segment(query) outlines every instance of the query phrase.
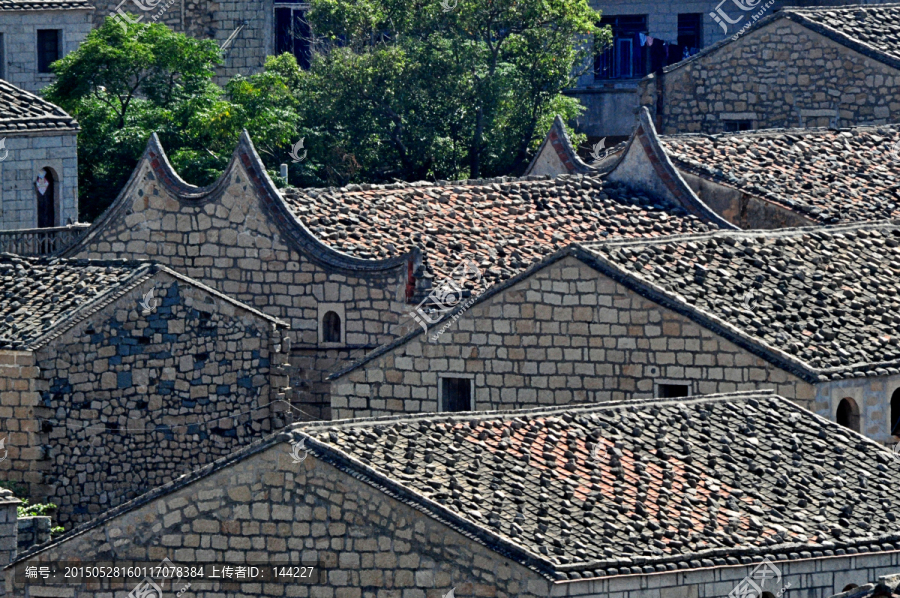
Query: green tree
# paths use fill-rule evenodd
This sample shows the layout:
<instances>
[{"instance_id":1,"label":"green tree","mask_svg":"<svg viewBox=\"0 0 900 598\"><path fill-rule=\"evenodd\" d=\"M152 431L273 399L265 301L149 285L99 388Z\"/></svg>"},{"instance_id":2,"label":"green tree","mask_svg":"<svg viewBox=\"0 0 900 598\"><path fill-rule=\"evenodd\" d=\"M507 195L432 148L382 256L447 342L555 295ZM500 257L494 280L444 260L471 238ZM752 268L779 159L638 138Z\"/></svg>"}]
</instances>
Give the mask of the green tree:
<instances>
[{"instance_id":1,"label":"green tree","mask_svg":"<svg viewBox=\"0 0 900 598\"><path fill-rule=\"evenodd\" d=\"M581 112L577 101L562 94L592 53L609 41L609 30L596 27L600 15L583 0L312 0L309 20L315 35L312 68L301 73L296 86L303 130L312 137L311 154L320 178L340 183L352 180L375 180L470 177L521 172L549 122L556 111L571 120Z\"/></svg>"},{"instance_id":2,"label":"green tree","mask_svg":"<svg viewBox=\"0 0 900 598\"><path fill-rule=\"evenodd\" d=\"M79 48L51 66L58 77L45 91L45 96L72 114L82 127L78 142L81 219L91 221L109 205L127 181L151 134L156 131L174 166L187 181L199 185L209 184L219 176L227 164L243 127L251 131L267 167L274 170L297 127L296 97L280 75L291 71L288 57L273 62L273 70L251 77L233 79L224 90L213 82L216 67L221 61L220 49L210 40L197 40L175 32L161 24L135 23L125 29L109 17L101 27L91 32Z\"/></svg>"}]
</instances>

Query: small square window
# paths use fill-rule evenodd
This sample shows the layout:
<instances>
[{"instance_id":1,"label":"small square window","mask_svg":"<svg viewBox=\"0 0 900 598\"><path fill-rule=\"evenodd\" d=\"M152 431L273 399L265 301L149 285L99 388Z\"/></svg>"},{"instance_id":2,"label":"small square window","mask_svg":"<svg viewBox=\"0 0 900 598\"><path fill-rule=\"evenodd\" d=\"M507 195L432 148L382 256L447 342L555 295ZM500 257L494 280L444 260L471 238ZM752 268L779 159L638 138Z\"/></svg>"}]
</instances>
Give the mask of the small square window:
<instances>
[{"instance_id":1,"label":"small square window","mask_svg":"<svg viewBox=\"0 0 900 598\"><path fill-rule=\"evenodd\" d=\"M677 384L668 383L664 384L657 384L657 398L669 398L686 397L690 396L690 384Z\"/></svg>"},{"instance_id":2,"label":"small square window","mask_svg":"<svg viewBox=\"0 0 900 598\"><path fill-rule=\"evenodd\" d=\"M731 120L727 121L724 121L724 128L725 132L736 132L752 130L753 126L751 120Z\"/></svg>"},{"instance_id":3,"label":"small square window","mask_svg":"<svg viewBox=\"0 0 900 598\"><path fill-rule=\"evenodd\" d=\"M61 58L61 30L55 29L50 30L37 30L37 49L38 73L52 73L50 65Z\"/></svg>"},{"instance_id":4,"label":"small square window","mask_svg":"<svg viewBox=\"0 0 900 598\"><path fill-rule=\"evenodd\" d=\"M441 401L440 410L443 412L453 412L472 411L472 388L474 380L471 378L440 377L441 389Z\"/></svg>"}]
</instances>

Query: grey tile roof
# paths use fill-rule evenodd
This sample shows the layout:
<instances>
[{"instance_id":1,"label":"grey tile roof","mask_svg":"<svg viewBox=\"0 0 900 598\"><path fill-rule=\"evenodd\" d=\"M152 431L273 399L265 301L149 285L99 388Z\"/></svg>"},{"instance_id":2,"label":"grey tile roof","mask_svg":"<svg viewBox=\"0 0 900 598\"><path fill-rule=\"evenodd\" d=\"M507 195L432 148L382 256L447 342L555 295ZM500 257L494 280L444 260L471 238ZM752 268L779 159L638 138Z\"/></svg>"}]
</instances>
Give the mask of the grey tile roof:
<instances>
[{"instance_id":1,"label":"grey tile roof","mask_svg":"<svg viewBox=\"0 0 900 598\"><path fill-rule=\"evenodd\" d=\"M31 349L41 345L60 331L122 296L136 286L161 271L255 314L279 327L287 327L286 323L227 297L217 291L160 265L148 262L109 261L23 257L5 253L0 255L0 349Z\"/></svg>"},{"instance_id":2,"label":"grey tile roof","mask_svg":"<svg viewBox=\"0 0 900 598\"><path fill-rule=\"evenodd\" d=\"M149 276L155 271L150 263L126 263L92 262L85 260L69 260L19 257L4 253L0 257L0 349L21 349L26 348L57 326L70 320L74 314L95 298L103 296L124 284L133 284Z\"/></svg>"},{"instance_id":3,"label":"grey tile roof","mask_svg":"<svg viewBox=\"0 0 900 598\"><path fill-rule=\"evenodd\" d=\"M33 131L79 131L77 121L59 107L31 93L0 79L0 134L23 133Z\"/></svg>"},{"instance_id":4,"label":"grey tile roof","mask_svg":"<svg viewBox=\"0 0 900 598\"><path fill-rule=\"evenodd\" d=\"M534 566L560 580L747 563L762 555L784 560L900 548L900 536L895 513L899 508L900 460L878 444L778 397L758 392L674 400L640 400L563 408L394 417L303 426L302 430L329 451L319 451L313 442L313 453L327 460L330 450L349 456L349 467L388 479L408 490L407 499L434 514L453 516L489 534L498 548L513 547L512 558L535 557Z\"/></svg>"},{"instance_id":5,"label":"grey tile roof","mask_svg":"<svg viewBox=\"0 0 900 598\"><path fill-rule=\"evenodd\" d=\"M17 563L278 444L288 453L301 438L309 453L551 579L577 579L753 563L766 556L779 561L900 549L900 537L895 514L899 508L900 460L879 444L769 393L755 392L667 400L655 399L513 411L407 415L296 425L126 503L42 546L18 555Z\"/></svg>"},{"instance_id":6,"label":"grey tile roof","mask_svg":"<svg viewBox=\"0 0 900 598\"><path fill-rule=\"evenodd\" d=\"M900 59L900 3L866 6L848 6L804 9L798 8L785 9L786 12L791 12L817 24L828 28L894 57Z\"/></svg>"},{"instance_id":7,"label":"grey tile roof","mask_svg":"<svg viewBox=\"0 0 900 598\"><path fill-rule=\"evenodd\" d=\"M686 306L691 316L712 316L708 322L725 332L735 331L812 373L814 380L900 372L900 227L894 221L850 225L750 232L725 231L703 235L689 235L642 242L611 242L586 247L612 271L673 301L676 306Z\"/></svg>"},{"instance_id":8,"label":"grey tile roof","mask_svg":"<svg viewBox=\"0 0 900 598\"><path fill-rule=\"evenodd\" d=\"M858 127L850 130L802 129L762 130L738 134L661 136L660 140L676 167L797 211L812 221L826 224L896 217L900 214L900 124L874 127Z\"/></svg>"},{"instance_id":9,"label":"grey tile roof","mask_svg":"<svg viewBox=\"0 0 900 598\"><path fill-rule=\"evenodd\" d=\"M93 6L85 0L32 0L28 1L10 0L0 0L0 11L21 11L25 10L29 11L52 10L70 10L74 9L87 10L94 10Z\"/></svg>"},{"instance_id":10,"label":"grey tile roof","mask_svg":"<svg viewBox=\"0 0 900 598\"><path fill-rule=\"evenodd\" d=\"M464 181L441 184L427 183L353 186L339 189L288 189L281 191L289 208L323 242L340 251L362 258L383 258L419 248L422 253L426 276L442 279L469 258L481 265L484 287L506 280L569 243L601 240L606 237L638 238L716 229L716 225L704 223L679 206L598 177L575 175L555 178L531 177L493 182Z\"/></svg>"}]
</instances>

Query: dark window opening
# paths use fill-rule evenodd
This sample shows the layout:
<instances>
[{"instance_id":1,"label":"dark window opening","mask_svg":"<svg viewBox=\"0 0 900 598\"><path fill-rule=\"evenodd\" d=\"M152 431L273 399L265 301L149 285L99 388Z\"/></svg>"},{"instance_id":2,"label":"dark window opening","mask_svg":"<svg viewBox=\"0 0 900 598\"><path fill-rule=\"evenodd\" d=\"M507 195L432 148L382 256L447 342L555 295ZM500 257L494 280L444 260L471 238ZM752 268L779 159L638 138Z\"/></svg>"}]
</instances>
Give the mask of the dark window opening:
<instances>
[{"instance_id":1,"label":"dark window opening","mask_svg":"<svg viewBox=\"0 0 900 598\"><path fill-rule=\"evenodd\" d=\"M37 197L37 224L38 228L46 228L55 226L56 219L54 202L55 198L54 179L53 174L47 169L43 169L39 175L35 182L35 190Z\"/></svg>"},{"instance_id":2,"label":"dark window opening","mask_svg":"<svg viewBox=\"0 0 900 598\"><path fill-rule=\"evenodd\" d=\"M838 406L836 417L837 423L854 431L859 432L860 428L860 419L858 407L854 401L850 398L846 398L841 400Z\"/></svg>"},{"instance_id":3,"label":"dark window opening","mask_svg":"<svg viewBox=\"0 0 900 598\"><path fill-rule=\"evenodd\" d=\"M734 132L747 131L752 129L752 121L748 120L732 120L730 121L724 121L724 128L725 132Z\"/></svg>"},{"instance_id":4,"label":"dark window opening","mask_svg":"<svg viewBox=\"0 0 900 598\"><path fill-rule=\"evenodd\" d=\"M329 311L324 315L322 324L323 328L323 342L330 343L341 343L341 320L339 315L333 311Z\"/></svg>"},{"instance_id":5,"label":"dark window opening","mask_svg":"<svg viewBox=\"0 0 900 598\"><path fill-rule=\"evenodd\" d=\"M472 380L467 378L445 378L441 378L442 388L442 402L441 411L448 412L472 411L472 406L471 396L472 392Z\"/></svg>"},{"instance_id":6,"label":"dark window opening","mask_svg":"<svg viewBox=\"0 0 900 598\"><path fill-rule=\"evenodd\" d=\"M900 388L899 388L893 392L891 399L890 415L891 423L891 433L896 436L900 436Z\"/></svg>"},{"instance_id":7,"label":"dark window opening","mask_svg":"<svg viewBox=\"0 0 900 598\"><path fill-rule=\"evenodd\" d=\"M847 585L843 588L842 593L860 587L856 584L851 583Z\"/></svg>"},{"instance_id":8,"label":"dark window opening","mask_svg":"<svg viewBox=\"0 0 900 598\"><path fill-rule=\"evenodd\" d=\"M684 57L695 54L702 46L702 14L698 13L683 13L678 15L678 38L677 43L682 49Z\"/></svg>"},{"instance_id":9,"label":"dark window opening","mask_svg":"<svg viewBox=\"0 0 900 598\"><path fill-rule=\"evenodd\" d=\"M309 69L311 60L311 29L305 17L307 7L299 6L276 6L275 11L275 54L289 53L293 55L302 69Z\"/></svg>"},{"instance_id":10,"label":"dark window opening","mask_svg":"<svg viewBox=\"0 0 900 598\"><path fill-rule=\"evenodd\" d=\"M595 77L599 79L620 79L644 77L647 73L647 53L642 45L641 34L646 38L647 26L647 15L628 15L624 16L603 17L599 25L611 27L612 41L611 45L595 57Z\"/></svg>"},{"instance_id":11,"label":"dark window opening","mask_svg":"<svg viewBox=\"0 0 900 598\"><path fill-rule=\"evenodd\" d=\"M5 47L5 41L3 33L0 33L0 79L7 79L6 70Z\"/></svg>"},{"instance_id":12,"label":"dark window opening","mask_svg":"<svg viewBox=\"0 0 900 598\"><path fill-rule=\"evenodd\" d=\"M61 58L61 30L37 30L38 73L51 73L50 65Z\"/></svg>"},{"instance_id":13,"label":"dark window opening","mask_svg":"<svg viewBox=\"0 0 900 598\"><path fill-rule=\"evenodd\" d=\"M657 384L657 394L658 398L668 398L685 397L690 396L690 386L687 384Z\"/></svg>"}]
</instances>

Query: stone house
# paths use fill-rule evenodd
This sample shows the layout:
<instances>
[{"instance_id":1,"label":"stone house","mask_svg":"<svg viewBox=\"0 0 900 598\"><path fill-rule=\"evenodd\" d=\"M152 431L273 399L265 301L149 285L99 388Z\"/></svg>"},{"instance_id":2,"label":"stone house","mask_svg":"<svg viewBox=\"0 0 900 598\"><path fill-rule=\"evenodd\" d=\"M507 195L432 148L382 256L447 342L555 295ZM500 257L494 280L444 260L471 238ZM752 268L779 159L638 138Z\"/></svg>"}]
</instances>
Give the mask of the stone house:
<instances>
[{"instance_id":1,"label":"stone house","mask_svg":"<svg viewBox=\"0 0 900 598\"><path fill-rule=\"evenodd\" d=\"M657 126L662 133L719 133L745 130L796 127L843 127L867 124L882 124L900 121L900 52L893 36L881 33L891 29L900 17L900 5L888 4L821 8L787 8L759 20L742 34L719 42L645 80L642 84L640 104L653 110Z\"/></svg>"},{"instance_id":2,"label":"stone house","mask_svg":"<svg viewBox=\"0 0 900 598\"><path fill-rule=\"evenodd\" d=\"M523 274L482 294L464 311L438 322L430 334L417 330L373 352L357 363L332 375L332 412L339 418L415 412L516 408L658 396L680 396L770 388L816 413L884 442L900 435L900 352L897 348L900 304L896 302L895 267L899 264L900 228L892 222L768 231L726 231L643 240L617 240L565 249Z\"/></svg>"},{"instance_id":3,"label":"stone house","mask_svg":"<svg viewBox=\"0 0 900 598\"><path fill-rule=\"evenodd\" d=\"M329 385L323 375L342 367L416 326L408 314L463 263L476 263L480 275L463 292L468 295L508 279L571 242L585 242L620 236L632 238L703 231L732 226L695 198L681 179L651 188L642 188L640 172L631 177L534 177L351 186L343 188L276 190L248 137L244 134L226 171L217 182L203 189L186 184L173 170L154 136L128 183L111 206L64 256L96 259L151 259L166 265L243 302L291 324L291 400L305 418L330 419Z\"/></svg>"},{"instance_id":4,"label":"stone house","mask_svg":"<svg viewBox=\"0 0 900 598\"><path fill-rule=\"evenodd\" d=\"M78 220L77 149L76 145L79 128L75 120L60 108L33 94L0 80L0 187L0 230L57 227Z\"/></svg>"},{"instance_id":5,"label":"stone house","mask_svg":"<svg viewBox=\"0 0 900 598\"><path fill-rule=\"evenodd\" d=\"M165 267L148 263L0 257L0 414L8 457L0 462L1 478L25 485L33 502L48 501L59 505L59 522L66 525L83 521L194 468L225 455L281 425L276 416L286 381L277 366L285 361L280 349L285 324Z\"/></svg>"},{"instance_id":6,"label":"stone house","mask_svg":"<svg viewBox=\"0 0 900 598\"><path fill-rule=\"evenodd\" d=\"M33 93L37 92L55 79L49 66L77 48L91 30L94 8L87 0L14 0L3 2L0 6L0 79Z\"/></svg>"},{"instance_id":7,"label":"stone house","mask_svg":"<svg viewBox=\"0 0 900 598\"><path fill-rule=\"evenodd\" d=\"M66 561L157 564L167 558L175 564L206 565L204 577L181 577L196 598L287 595L351 597L396 595L439 597L453 591L457 596L638 598L725 596L765 567L764 589L775 594L788 587L817 598L895 571L900 564L900 537L895 524L900 463L876 443L768 393L747 393L558 408L459 414L417 414L293 427L119 507L57 539L23 554L7 569L7 591L14 596L114 595L148 582L144 578L58 581L25 578L26 568ZM271 563L313 566L311 577L286 583L223 577L221 563L238 566L253 563L264 569ZM217 580L208 575L219 564Z\"/></svg>"},{"instance_id":8,"label":"stone house","mask_svg":"<svg viewBox=\"0 0 900 598\"><path fill-rule=\"evenodd\" d=\"M699 202L731 224L744 229L768 229L871 220L900 217L900 198L895 181L900 173L900 136L898 125L861 126L838 130L825 128L756 130L729 134L658 135L649 113L645 108L629 141L613 147L598 161L588 164L578 157L559 119L552 126L526 173L543 175L580 174L625 179L649 189L671 186L670 180L677 179L683 183L682 202L688 204Z\"/></svg>"}]
</instances>

